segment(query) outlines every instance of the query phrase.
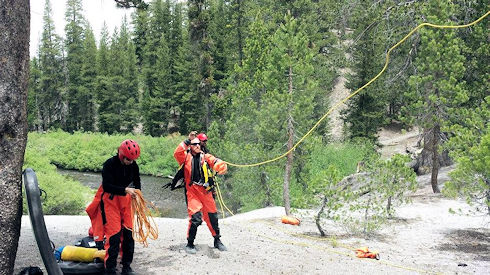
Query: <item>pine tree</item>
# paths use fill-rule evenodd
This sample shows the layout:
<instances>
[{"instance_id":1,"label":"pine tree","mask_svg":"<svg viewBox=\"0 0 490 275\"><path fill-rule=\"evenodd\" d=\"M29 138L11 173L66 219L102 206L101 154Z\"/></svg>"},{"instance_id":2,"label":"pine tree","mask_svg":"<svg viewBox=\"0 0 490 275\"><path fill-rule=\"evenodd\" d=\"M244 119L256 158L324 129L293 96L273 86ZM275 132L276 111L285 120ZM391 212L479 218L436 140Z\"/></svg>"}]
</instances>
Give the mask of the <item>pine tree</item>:
<instances>
[{"instance_id":1,"label":"pine tree","mask_svg":"<svg viewBox=\"0 0 490 275\"><path fill-rule=\"evenodd\" d=\"M271 113L264 109L264 101L273 89L268 84L269 69L272 62L272 38L267 26L260 16L257 16L247 29L248 36L244 41L242 66L236 66L231 77L235 81L230 81L228 110L220 128L225 130L215 130L216 127L212 126L209 135L218 136L222 133L222 138L215 141L216 154L223 158L236 163L246 163L270 158L277 154L285 140L279 132L280 128L276 121L277 112ZM276 190L281 190L280 183L283 174L280 167L285 163L281 161L267 166L247 169L239 169L234 171L230 189L233 193L232 197L238 199L233 203L245 209L252 209L257 205L281 204L282 196ZM245 190L257 190L253 195ZM240 152L231 148L241 148Z\"/></svg>"},{"instance_id":2,"label":"pine tree","mask_svg":"<svg viewBox=\"0 0 490 275\"><path fill-rule=\"evenodd\" d=\"M465 105L466 107L471 108L478 106L483 102L488 94L488 88L490 85L490 65L486 57L490 56L490 47L488 47L488 29L489 25L488 20L484 20L470 28L460 29L458 37L462 39L465 45L463 54L466 56L464 78L467 88L469 98ZM461 18L462 23L468 23L473 21L486 13L488 9L488 5L483 1L471 0L473 1L462 1L456 10L459 14L458 18Z\"/></svg>"},{"instance_id":3,"label":"pine tree","mask_svg":"<svg viewBox=\"0 0 490 275\"><path fill-rule=\"evenodd\" d=\"M446 135L442 130L452 110L457 108L468 100L468 96L463 79L464 73L464 56L462 55L463 43L454 31L433 29L420 29L420 45L418 46L415 64L417 73L409 78L410 91L405 94L408 104L403 110L408 114L407 118L420 127L424 129L424 150L422 154L430 152L432 166L431 183L434 193L440 192L437 182L437 177L440 164L440 144L446 139ZM455 5L450 1L441 1L431 0L423 7L422 12L427 21L437 24L450 24L449 20L455 9Z\"/></svg>"},{"instance_id":4,"label":"pine tree","mask_svg":"<svg viewBox=\"0 0 490 275\"><path fill-rule=\"evenodd\" d=\"M135 46L135 51L138 58L138 66L141 68L143 64L144 56L144 49L146 45L147 41L147 36L149 32L149 13L148 9L137 9L132 15L133 35L133 39Z\"/></svg>"},{"instance_id":5,"label":"pine tree","mask_svg":"<svg viewBox=\"0 0 490 275\"><path fill-rule=\"evenodd\" d=\"M203 127L201 120L202 113L201 113L202 102L200 101L200 97L196 96L196 88L199 84L200 80L195 72L195 58L190 50L189 33L184 28L182 31L182 42L175 53L175 61L172 75L174 78L173 83L173 88L172 101L175 105L174 109L170 110L172 115L177 121L178 128L180 133L187 133L196 129L202 129Z\"/></svg>"},{"instance_id":6,"label":"pine tree","mask_svg":"<svg viewBox=\"0 0 490 275\"><path fill-rule=\"evenodd\" d=\"M445 184L444 192L451 195L462 195L470 204L482 205L487 208L487 213L490 214L490 175L488 167L490 167L489 159L490 151L490 97L488 97L488 90L490 79L489 65L487 61L490 51L487 41L488 20L485 20L469 28L460 30L459 37L464 41L465 47L463 52L466 58L464 79L468 93L468 101L464 102L460 107L452 111L450 120L444 129L450 133L450 137L446 147L450 151L450 155L456 162L456 170L451 173L451 180ZM487 11L487 5L480 1L464 1L459 3L458 12L464 23L468 23L479 17Z\"/></svg>"},{"instance_id":7,"label":"pine tree","mask_svg":"<svg viewBox=\"0 0 490 275\"><path fill-rule=\"evenodd\" d=\"M278 125L284 125L283 127L287 132L287 151L291 150L296 141L296 136L302 136L308 126L307 122L311 121L314 107L312 103L315 96L317 82L311 78L313 75L313 67L311 63L314 54L308 46L309 39L304 25L299 22L289 13L285 16L284 22L274 36L273 43L274 41L273 53L275 68L272 70L273 74L272 78L277 84L277 102L273 99L270 107L277 108L276 104L287 108L286 117L281 118L285 120L278 121ZM293 166L293 152L291 151L287 156L284 178L283 193L284 205L286 209L286 214L289 215L290 208L289 191ZM287 125L283 124L287 121Z\"/></svg>"},{"instance_id":8,"label":"pine tree","mask_svg":"<svg viewBox=\"0 0 490 275\"><path fill-rule=\"evenodd\" d=\"M107 41L108 37L107 30L104 28L99 48L98 57L98 79L97 83L99 94L98 98L99 106L99 121L100 131L111 133L125 133L132 132L139 121L139 102L138 77L137 58L134 45L131 39L126 18L124 18L120 30L115 28L109 46ZM104 64L101 62L108 62Z\"/></svg>"},{"instance_id":9,"label":"pine tree","mask_svg":"<svg viewBox=\"0 0 490 275\"><path fill-rule=\"evenodd\" d=\"M236 51L237 57L237 62L240 67L242 65L244 41L246 37L246 27L248 23L244 15L246 11L244 0L230 0L231 18L231 23L233 26L232 30L235 37L235 39L231 39L231 44L232 42L233 47Z\"/></svg>"},{"instance_id":10,"label":"pine tree","mask_svg":"<svg viewBox=\"0 0 490 275\"><path fill-rule=\"evenodd\" d=\"M129 25L126 18L124 16L119 32L116 31L111 45L112 65L112 72L111 74L114 91L113 90L114 98L120 101L119 109L117 112L121 118L121 122L118 131L127 132L132 132L133 129L138 121L138 104L139 100L137 58L134 45L131 39L129 31Z\"/></svg>"},{"instance_id":11,"label":"pine tree","mask_svg":"<svg viewBox=\"0 0 490 275\"><path fill-rule=\"evenodd\" d=\"M97 54L97 62L96 66L97 70L97 80L96 80L98 119L97 127L99 132L106 132L110 134L119 131L115 126L118 115L116 113L113 106L114 98L115 94L112 94L111 81L111 75L109 70L110 52L109 54L110 47L108 39L109 39L109 35L106 24L104 23L100 36L99 47Z\"/></svg>"},{"instance_id":12,"label":"pine tree","mask_svg":"<svg viewBox=\"0 0 490 275\"><path fill-rule=\"evenodd\" d=\"M214 88L215 92L220 90L226 85L224 83L231 66L233 55L231 44L232 37L231 36L231 22L229 9L224 0L215 0L211 1L210 10L209 35L211 37L213 45L212 49L213 67L214 69L213 74L213 78L215 81Z\"/></svg>"},{"instance_id":13,"label":"pine tree","mask_svg":"<svg viewBox=\"0 0 490 275\"><path fill-rule=\"evenodd\" d=\"M43 30L41 42L39 49L39 68L41 72L36 100L39 118L40 128L45 131L53 127L60 127L64 116L62 108L63 104L62 100L63 82L63 64L61 44L61 38L55 32L55 27L52 18L52 12L49 0L45 4L43 20Z\"/></svg>"},{"instance_id":14,"label":"pine tree","mask_svg":"<svg viewBox=\"0 0 490 275\"><path fill-rule=\"evenodd\" d=\"M355 42L352 57L353 61L352 68L353 73L348 78L347 88L352 91L357 89L366 83L377 74L382 67L383 56L384 57L382 36L378 34L375 29L378 25L384 10L384 7L380 5L373 5L367 2L362 2L355 17L356 21L354 23L356 29L353 35L360 37ZM381 88L384 78L381 77L354 97L347 103L348 107L344 114L344 122L346 122L348 133L350 138L363 137L376 141L378 129L382 126L385 120L385 115L386 95Z\"/></svg>"},{"instance_id":15,"label":"pine tree","mask_svg":"<svg viewBox=\"0 0 490 275\"><path fill-rule=\"evenodd\" d=\"M354 28L351 47L352 61L349 65L352 72L348 79L347 87L353 92L371 80L383 68L387 51L417 25L414 16L419 13L420 6L425 4L415 2L399 3L395 1L381 1L373 4L365 2L346 2L341 10L351 9L341 20L346 20L349 27ZM405 104L401 91L405 91L409 77L413 74L413 59L415 54L416 36L412 36L393 51L391 53L388 66L382 75L374 82L348 101L348 109L344 112L344 120L348 128L348 133L351 138L362 137L368 138L376 142L378 130L387 124L393 122L397 123L400 119L400 110ZM345 23L339 22L338 25L345 27ZM344 33L341 29L340 34Z\"/></svg>"},{"instance_id":16,"label":"pine tree","mask_svg":"<svg viewBox=\"0 0 490 275\"><path fill-rule=\"evenodd\" d=\"M185 133L192 131L187 129L185 126L187 120L181 115L181 111L182 107L188 104L184 101L185 95L189 89L190 83L189 75L191 75L192 67L190 66L188 41L185 37L185 30L182 7L183 3L175 3L173 6L170 35L169 50L171 54L169 63L170 75L169 99L168 120L169 120L167 129L168 133L180 132Z\"/></svg>"},{"instance_id":17,"label":"pine tree","mask_svg":"<svg viewBox=\"0 0 490 275\"><path fill-rule=\"evenodd\" d=\"M85 20L82 15L82 4L81 0L68 0L65 15L65 19L67 23L65 28L66 65L66 91L64 95L64 101L67 106L67 114L65 130L71 132L81 129L81 115L87 110L89 102L84 102L81 96L83 93L80 91L83 86L81 72L83 64L83 40Z\"/></svg>"},{"instance_id":18,"label":"pine tree","mask_svg":"<svg viewBox=\"0 0 490 275\"><path fill-rule=\"evenodd\" d=\"M94 35L91 28L88 24L85 27L84 39L83 41L82 64L80 73L81 79L81 86L79 90L80 94L79 97L83 103L83 108L80 114L80 127L85 131L94 131L95 127L95 119L96 111L95 106L96 88L97 70L96 61L97 49Z\"/></svg>"},{"instance_id":19,"label":"pine tree","mask_svg":"<svg viewBox=\"0 0 490 275\"><path fill-rule=\"evenodd\" d=\"M461 195L471 204L482 205L487 208L487 214L490 214L490 144L490 96L488 96L479 106L471 108L461 108L458 113L461 121L450 126L449 129L452 135L446 147L451 149L451 155L457 163L456 169L451 174L451 179L445 186L444 192L454 196Z\"/></svg>"},{"instance_id":20,"label":"pine tree","mask_svg":"<svg viewBox=\"0 0 490 275\"><path fill-rule=\"evenodd\" d=\"M247 31L250 35L245 41L243 65L236 68L231 77L235 80L229 88L231 97L229 116L226 120L224 138L225 142L219 143L220 153L237 162L255 162L272 158L291 148L299 136L304 135L314 119L313 110L316 104L313 100L318 93L317 83L313 78L313 67L311 63L314 54L308 46L308 38L304 25L288 14L278 30L272 36L267 25L259 15ZM278 204L282 200L289 214L290 204L289 200L290 184L294 183L291 173L294 167L301 166L302 156L296 152L295 159L290 152L287 162L281 161L249 171L235 171L233 189L239 192L245 188L264 191L252 198L246 197L239 203L247 205L253 202L260 205ZM241 148L240 157L234 152L227 152L225 148ZM277 184L283 180L282 197L278 191L282 188Z\"/></svg>"},{"instance_id":21,"label":"pine tree","mask_svg":"<svg viewBox=\"0 0 490 275\"><path fill-rule=\"evenodd\" d=\"M160 0L154 2L151 8L151 15L149 25L150 32L147 36L146 43L144 50L144 59L142 71L144 79L144 89L142 106L144 111L144 132L153 136L159 136L166 133L170 114L170 90L172 85L170 76L171 68L169 46L169 38L171 37L170 28L170 23L171 22L169 1L164 3Z\"/></svg>"},{"instance_id":22,"label":"pine tree","mask_svg":"<svg viewBox=\"0 0 490 275\"><path fill-rule=\"evenodd\" d=\"M199 81L198 86L193 88L190 92L194 94L198 101L203 102L197 108L201 110L190 110L198 116L193 119L198 119L200 123L205 130L209 127L211 114L210 97L213 92L214 82L214 71L212 51L213 47L214 47L212 38L209 34L210 13L208 1L202 0L190 0L188 4L189 36L191 45L191 52L195 59L194 62L196 70L195 74Z\"/></svg>"},{"instance_id":23,"label":"pine tree","mask_svg":"<svg viewBox=\"0 0 490 275\"><path fill-rule=\"evenodd\" d=\"M41 122L39 110L38 98L41 91L40 86L40 80L42 74L38 59L35 57L30 60L30 73L28 89L27 96L28 96L27 105L27 116L28 130L32 131L41 130Z\"/></svg>"}]
</instances>

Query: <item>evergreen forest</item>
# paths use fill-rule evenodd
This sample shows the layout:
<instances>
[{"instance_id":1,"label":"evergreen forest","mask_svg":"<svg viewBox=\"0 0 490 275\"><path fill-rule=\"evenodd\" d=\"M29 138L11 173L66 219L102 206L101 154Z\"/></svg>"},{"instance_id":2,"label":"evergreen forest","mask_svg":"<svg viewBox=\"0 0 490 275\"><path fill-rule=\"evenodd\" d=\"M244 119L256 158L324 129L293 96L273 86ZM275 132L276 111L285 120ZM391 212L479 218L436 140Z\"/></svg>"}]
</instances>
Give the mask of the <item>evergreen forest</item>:
<instances>
[{"instance_id":1,"label":"evergreen forest","mask_svg":"<svg viewBox=\"0 0 490 275\"><path fill-rule=\"evenodd\" d=\"M425 22L442 25L461 25L471 23L487 13L488 2L477 0L394 0L372 1L350 0L187 0L153 0L145 8L137 9L114 30L104 28L97 41L90 25L84 17L81 0L66 0L66 25L63 35L55 32L50 1L46 0L43 21L43 31L38 50L30 62L28 109L29 144L51 143L50 163L69 169L94 170L113 152L120 138L131 137L148 145L141 159L144 174L170 175L177 166L171 155L176 145L193 130L208 134L211 153L233 164L257 163L274 158L288 151L287 157L268 164L242 168L229 165L229 174L219 178L225 195L234 210L247 210L272 205L307 207L320 204L319 194L353 202L355 195L334 185L344 177L354 173L359 162L368 163L365 168L380 177L363 187L381 192L384 214L389 214L384 202L414 188L414 174L406 169L407 159L397 156L389 160L381 160L374 151L379 144L377 134L381 128L395 124L407 129L420 128L423 153L437 179L437 171L445 156L457 166L443 191L452 196L462 195L470 202L483 203L490 214L490 137L489 48L488 17L468 28L450 29L422 28L391 52L389 66L377 80L350 99L341 114L344 130L340 139L334 136L327 116L298 147L292 148L336 102L330 102L329 97L342 71L347 69L347 92L353 92L373 78L384 67L387 51L418 25ZM98 161L73 164L66 154L75 147L60 148L70 140L79 145L89 139L97 145L79 147L106 153ZM410 184L398 182L399 190L388 177L395 174ZM331 199L326 206L338 210ZM341 217L332 210L330 219ZM432 185L434 192L440 192L436 183ZM363 203L359 203L357 210L364 209ZM101 148L110 145L112 152Z\"/></svg>"}]
</instances>

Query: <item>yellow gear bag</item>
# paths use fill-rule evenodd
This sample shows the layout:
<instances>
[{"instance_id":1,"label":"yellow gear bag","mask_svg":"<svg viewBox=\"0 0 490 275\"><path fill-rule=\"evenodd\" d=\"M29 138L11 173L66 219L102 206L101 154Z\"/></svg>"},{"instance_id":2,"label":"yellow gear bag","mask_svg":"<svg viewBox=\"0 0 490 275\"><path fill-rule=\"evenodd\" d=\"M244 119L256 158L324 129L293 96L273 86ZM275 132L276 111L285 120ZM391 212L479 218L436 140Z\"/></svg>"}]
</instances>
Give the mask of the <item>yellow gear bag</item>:
<instances>
[{"instance_id":1,"label":"yellow gear bag","mask_svg":"<svg viewBox=\"0 0 490 275\"><path fill-rule=\"evenodd\" d=\"M105 256L106 252L105 250L99 250L96 248L89 248L74 246L65 246L61 254L61 259L67 261L89 262L93 262L95 258L98 258L102 260L100 261L104 261Z\"/></svg>"}]
</instances>

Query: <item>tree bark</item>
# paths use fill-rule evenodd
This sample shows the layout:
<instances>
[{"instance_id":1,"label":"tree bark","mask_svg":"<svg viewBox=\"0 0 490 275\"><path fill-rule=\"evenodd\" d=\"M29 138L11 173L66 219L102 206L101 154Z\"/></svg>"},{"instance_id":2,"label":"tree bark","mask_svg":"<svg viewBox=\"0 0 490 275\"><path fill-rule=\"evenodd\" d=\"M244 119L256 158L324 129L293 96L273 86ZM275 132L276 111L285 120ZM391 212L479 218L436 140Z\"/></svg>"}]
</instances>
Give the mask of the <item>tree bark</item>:
<instances>
[{"instance_id":1,"label":"tree bark","mask_svg":"<svg viewBox=\"0 0 490 275\"><path fill-rule=\"evenodd\" d=\"M411 166L418 175L422 175L427 174L432 170L429 168L433 166L433 147L434 143L433 139L434 137L438 138L437 144L439 148L441 141L441 133L439 127L439 133L436 137L432 132L433 129L425 129L423 136L423 149L420 154L417 155L415 160L411 162L410 166ZM444 150L438 154L438 166L439 168L447 166L454 164L449 156L449 151Z\"/></svg>"},{"instance_id":2,"label":"tree bark","mask_svg":"<svg viewBox=\"0 0 490 275\"><path fill-rule=\"evenodd\" d=\"M431 185L434 193L440 193L437 180L439 168L439 156L438 147L439 141L440 127L437 123L433 129L432 146L432 166L431 181Z\"/></svg>"},{"instance_id":3,"label":"tree bark","mask_svg":"<svg viewBox=\"0 0 490 275\"><path fill-rule=\"evenodd\" d=\"M324 209L328 200L327 196L325 194L324 196L321 207L315 218L315 222L317 227L319 231L321 236L323 237L326 235L322 227L320 222L321 220L321 216L324 211Z\"/></svg>"},{"instance_id":4,"label":"tree bark","mask_svg":"<svg viewBox=\"0 0 490 275\"><path fill-rule=\"evenodd\" d=\"M14 266L20 232L22 209L22 168L27 137L27 88L29 73L29 45L30 23L30 7L29 0L0 0L0 138L0 227L2 231L0 235L0 274L12 274Z\"/></svg>"},{"instance_id":5,"label":"tree bark","mask_svg":"<svg viewBox=\"0 0 490 275\"><path fill-rule=\"evenodd\" d=\"M486 214L490 215L490 179L485 179L485 181L487 188L486 193L485 191L486 197L487 209L488 213Z\"/></svg>"},{"instance_id":6,"label":"tree bark","mask_svg":"<svg viewBox=\"0 0 490 275\"><path fill-rule=\"evenodd\" d=\"M265 198L264 207L268 207L272 205L272 198L271 189L269 185L267 183L267 173L264 171L263 170L260 174L261 185L262 185L265 191Z\"/></svg>"},{"instance_id":7,"label":"tree bark","mask_svg":"<svg viewBox=\"0 0 490 275\"><path fill-rule=\"evenodd\" d=\"M292 168L293 162L293 153L292 151L287 154L287 160L285 169L285 173L283 189L283 196L284 204L286 215L290 215L290 205L289 188ZM288 141L287 146L288 152L293 147L294 129L292 114L293 109L292 98L293 89L292 80L292 68L290 65L288 77L289 81L289 88L290 102L288 108Z\"/></svg>"},{"instance_id":8,"label":"tree bark","mask_svg":"<svg viewBox=\"0 0 490 275\"><path fill-rule=\"evenodd\" d=\"M243 17L242 19L243 14L242 7L242 0L237 0L237 13L236 11L237 17L237 39L239 58L238 63L240 67L242 66L243 56L243 40L242 27L243 29L242 22Z\"/></svg>"}]
</instances>

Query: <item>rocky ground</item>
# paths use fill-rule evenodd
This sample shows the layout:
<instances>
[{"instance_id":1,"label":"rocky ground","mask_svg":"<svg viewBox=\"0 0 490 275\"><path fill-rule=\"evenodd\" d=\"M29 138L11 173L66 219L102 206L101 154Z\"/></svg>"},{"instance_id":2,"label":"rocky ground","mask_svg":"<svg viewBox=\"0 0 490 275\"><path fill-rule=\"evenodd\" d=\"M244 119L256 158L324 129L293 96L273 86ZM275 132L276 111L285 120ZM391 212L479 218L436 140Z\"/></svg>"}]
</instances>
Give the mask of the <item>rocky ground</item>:
<instances>
[{"instance_id":1,"label":"rocky ground","mask_svg":"<svg viewBox=\"0 0 490 275\"><path fill-rule=\"evenodd\" d=\"M223 241L230 250L226 252L220 252L212 247L212 239L207 228L203 225L199 229L196 241L198 249L197 255L187 255L184 250L187 220L183 219L155 218L159 231L158 240L150 240L148 248L137 243L133 268L140 274L406 274L429 273L460 274L490 274L490 217L483 212L475 211L462 201L445 199L440 195L432 193L428 176L417 177L421 188L412 196L413 202L398 209L396 217L386 227L369 239L347 234L342 228L334 224L325 224L328 234L327 238L320 238L311 215L305 214L300 226L285 225L280 222L280 218L284 213L284 208L278 207L261 209L220 220ZM46 223L50 237L56 246L68 245L85 236L90 223L87 216L45 216ZM16 273L23 267L31 265L44 267L34 239L28 216L23 216L21 234L15 267ZM356 258L353 249L364 245L380 253L381 260ZM447 167L441 171L441 184L447 179ZM456 210L457 214L451 214L450 209Z\"/></svg>"},{"instance_id":2,"label":"rocky ground","mask_svg":"<svg viewBox=\"0 0 490 275\"><path fill-rule=\"evenodd\" d=\"M413 202L398 208L395 218L378 232L369 238L347 234L343 227L333 223L324 224L328 236L321 239L313 219L314 210L300 211L303 223L299 226L281 224L280 217L285 213L282 207L264 208L219 220L224 242L230 251L220 252L213 248L213 240L205 225L200 226L196 241L198 253L193 255L185 254L187 219L155 218L159 231L158 240L150 240L147 248L137 243L133 268L140 274L411 274L426 273L449 274L490 274L490 217L484 210L476 210L461 200L448 199L439 194L433 194L430 184L430 174L416 177L420 187L411 197ZM86 235L91 222L87 216L46 216L45 221L51 239L56 247L72 244ZM39 266L45 271L32 231L28 216L24 216L15 267L15 275L25 266ZM404 153L406 148L413 148L417 140L417 131L404 132L395 128L389 128L379 132L380 143L384 145L381 154L386 158L395 153ZM356 258L354 249L365 246L380 253L380 260ZM448 173L452 167L442 168L439 175L440 189L449 178Z\"/></svg>"}]
</instances>

